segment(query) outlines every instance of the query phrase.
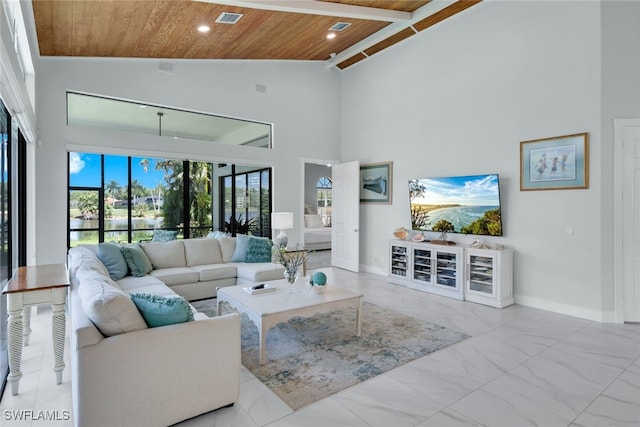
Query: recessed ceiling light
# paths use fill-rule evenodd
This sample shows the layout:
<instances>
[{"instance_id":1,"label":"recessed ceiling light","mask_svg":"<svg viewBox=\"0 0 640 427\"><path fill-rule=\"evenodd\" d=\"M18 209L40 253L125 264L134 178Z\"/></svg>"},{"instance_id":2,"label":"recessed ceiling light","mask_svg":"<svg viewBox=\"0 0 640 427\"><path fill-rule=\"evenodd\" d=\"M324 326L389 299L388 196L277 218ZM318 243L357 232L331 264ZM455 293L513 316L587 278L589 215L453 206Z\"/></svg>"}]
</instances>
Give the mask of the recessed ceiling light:
<instances>
[{"instance_id":1,"label":"recessed ceiling light","mask_svg":"<svg viewBox=\"0 0 640 427\"><path fill-rule=\"evenodd\" d=\"M210 31L210 27L207 25L201 25L198 27L198 31L202 33L205 33Z\"/></svg>"},{"instance_id":2,"label":"recessed ceiling light","mask_svg":"<svg viewBox=\"0 0 640 427\"><path fill-rule=\"evenodd\" d=\"M330 40L335 38L336 36L336 34L334 33L328 33L326 37L326 38Z\"/></svg>"}]
</instances>

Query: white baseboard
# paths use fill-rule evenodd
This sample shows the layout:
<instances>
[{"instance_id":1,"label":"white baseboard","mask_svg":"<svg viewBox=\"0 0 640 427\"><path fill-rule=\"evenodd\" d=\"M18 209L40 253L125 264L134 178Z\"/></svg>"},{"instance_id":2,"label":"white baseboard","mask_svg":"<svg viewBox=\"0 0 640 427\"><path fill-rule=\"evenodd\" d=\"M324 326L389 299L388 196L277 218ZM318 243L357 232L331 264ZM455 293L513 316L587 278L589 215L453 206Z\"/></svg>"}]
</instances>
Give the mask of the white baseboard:
<instances>
[{"instance_id":1,"label":"white baseboard","mask_svg":"<svg viewBox=\"0 0 640 427\"><path fill-rule=\"evenodd\" d=\"M364 272L370 273L383 276L387 276L388 272L384 270L384 269L377 266L364 265L360 264L360 270Z\"/></svg>"},{"instance_id":2,"label":"white baseboard","mask_svg":"<svg viewBox=\"0 0 640 427\"><path fill-rule=\"evenodd\" d=\"M560 303L543 299L527 296L514 294L515 303L521 305L553 312L598 322L613 322L613 315L605 312L589 309L568 304Z\"/></svg>"}]
</instances>

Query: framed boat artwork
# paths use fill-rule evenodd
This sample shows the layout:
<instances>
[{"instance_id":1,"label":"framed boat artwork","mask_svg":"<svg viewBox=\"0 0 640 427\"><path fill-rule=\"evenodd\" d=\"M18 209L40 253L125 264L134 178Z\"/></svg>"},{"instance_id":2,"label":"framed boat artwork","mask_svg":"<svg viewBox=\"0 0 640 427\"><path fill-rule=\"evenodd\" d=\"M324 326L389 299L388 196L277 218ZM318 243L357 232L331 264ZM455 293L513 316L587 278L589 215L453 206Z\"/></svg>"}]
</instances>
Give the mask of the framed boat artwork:
<instances>
[{"instance_id":1,"label":"framed boat artwork","mask_svg":"<svg viewBox=\"0 0 640 427\"><path fill-rule=\"evenodd\" d=\"M392 184L393 162L382 162L380 163L362 164L360 167L360 203L367 204L392 204Z\"/></svg>"}]
</instances>

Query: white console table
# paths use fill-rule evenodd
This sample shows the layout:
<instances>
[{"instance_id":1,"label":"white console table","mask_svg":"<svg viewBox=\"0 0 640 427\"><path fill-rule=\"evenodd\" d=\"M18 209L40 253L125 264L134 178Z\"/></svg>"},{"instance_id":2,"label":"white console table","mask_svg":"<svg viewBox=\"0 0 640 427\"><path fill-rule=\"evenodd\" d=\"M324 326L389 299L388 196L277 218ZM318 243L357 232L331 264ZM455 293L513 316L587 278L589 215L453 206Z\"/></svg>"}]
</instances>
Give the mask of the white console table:
<instances>
[{"instance_id":1,"label":"white console table","mask_svg":"<svg viewBox=\"0 0 640 427\"><path fill-rule=\"evenodd\" d=\"M30 311L32 305L47 303L52 304L52 322L53 346L55 360L53 369L56 374L57 385L62 383L62 372L65 366L63 359L64 353L65 329L65 306L67 289L69 285L69 278L65 264L49 264L35 266L19 267L2 292L7 295L8 319L8 332L9 374L7 380L11 385L11 395L17 395L22 374L21 369L22 350L24 343L28 344L30 329ZM26 311L23 319L23 309Z\"/></svg>"}]
</instances>

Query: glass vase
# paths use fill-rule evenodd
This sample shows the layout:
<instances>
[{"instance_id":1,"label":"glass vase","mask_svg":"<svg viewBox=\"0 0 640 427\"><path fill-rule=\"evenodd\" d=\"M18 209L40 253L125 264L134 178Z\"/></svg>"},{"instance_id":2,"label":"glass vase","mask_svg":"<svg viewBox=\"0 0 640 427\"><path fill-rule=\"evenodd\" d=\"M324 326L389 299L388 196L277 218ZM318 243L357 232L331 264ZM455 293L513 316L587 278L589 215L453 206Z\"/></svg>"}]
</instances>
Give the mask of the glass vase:
<instances>
[{"instance_id":1,"label":"glass vase","mask_svg":"<svg viewBox=\"0 0 640 427\"><path fill-rule=\"evenodd\" d=\"M287 280L290 283L291 287L290 291L287 293L294 294L298 292L295 289L295 284L300 275L300 274L297 268L293 268L289 269L285 269L284 274L284 276Z\"/></svg>"}]
</instances>

